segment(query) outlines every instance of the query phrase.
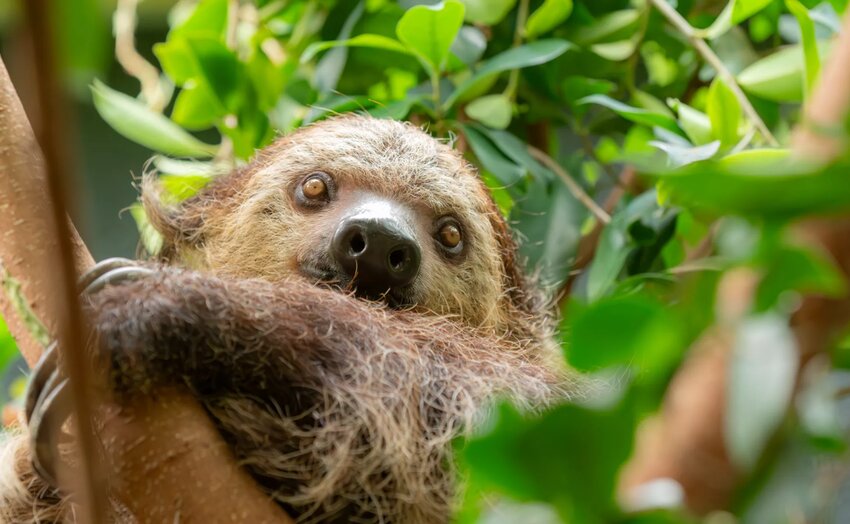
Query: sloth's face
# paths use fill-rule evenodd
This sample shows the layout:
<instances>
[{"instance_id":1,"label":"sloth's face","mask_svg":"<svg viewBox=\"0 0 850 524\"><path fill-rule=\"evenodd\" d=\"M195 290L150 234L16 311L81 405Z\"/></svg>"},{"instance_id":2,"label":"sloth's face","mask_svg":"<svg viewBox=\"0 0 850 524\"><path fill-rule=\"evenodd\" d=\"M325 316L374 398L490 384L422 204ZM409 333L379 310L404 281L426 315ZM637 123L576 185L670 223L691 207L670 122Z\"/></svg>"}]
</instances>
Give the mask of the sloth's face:
<instances>
[{"instance_id":1,"label":"sloth's face","mask_svg":"<svg viewBox=\"0 0 850 524\"><path fill-rule=\"evenodd\" d=\"M454 151L414 127L392 121L350 117L327 121L301 130L285 138L262 153L244 190L239 206L229 212L223 229L208 232L205 249L211 266L248 276L276 279L296 275L314 283L350 291L365 299L382 301L395 308L415 307L441 314L457 315L474 324L494 323L503 294L502 254L493 226L498 214L478 177Z\"/></svg>"}]
</instances>

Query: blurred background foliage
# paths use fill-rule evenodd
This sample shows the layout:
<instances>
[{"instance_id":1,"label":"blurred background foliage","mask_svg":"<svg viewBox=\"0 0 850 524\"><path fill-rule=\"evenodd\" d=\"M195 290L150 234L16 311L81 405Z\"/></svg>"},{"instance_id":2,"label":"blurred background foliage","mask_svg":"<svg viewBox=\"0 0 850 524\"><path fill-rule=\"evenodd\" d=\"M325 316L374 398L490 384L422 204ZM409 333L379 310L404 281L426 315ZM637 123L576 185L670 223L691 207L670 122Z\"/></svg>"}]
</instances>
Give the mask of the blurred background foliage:
<instances>
[{"instance_id":1,"label":"blurred background foliage","mask_svg":"<svg viewBox=\"0 0 850 524\"><path fill-rule=\"evenodd\" d=\"M97 258L132 254L140 237L143 252L156 253L159 241L136 204L131 175L155 168L174 201L188 197L213 177L249 160L254 151L294 128L349 110L413 121L459 149L476 165L515 232L528 267L562 309L561 335L566 361L599 384L596 392L533 416L502 404L473 440L456 443L466 486L458 496L458 522L850 522L850 470L845 460L850 417L850 336L801 372L799 350L788 324L803 295L846 296L848 286L827 254L805 247L790 232L789 225L803 217L850 210L847 158L819 165L796 161L785 147L839 27L848 0L444 0L253 0L56 0L55 35L68 90L74 100L73 137L80 201L74 217ZM682 487L663 481L618 497L617 480L633 451L638 425L658 409L671 380L699 336L714 324L728 321L714 299L723 276L744 269L759 275L752 303L733 322L734 341L726 391L724 443L741 478L726 510L698 516L683 509ZM38 109L28 95L28 47L18 30L19 7L13 0L0 0L0 48L29 111ZM0 369L7 369L1 400L12 398L21 387L13 340L0 328Z\"/></svg>"}]
</instances>

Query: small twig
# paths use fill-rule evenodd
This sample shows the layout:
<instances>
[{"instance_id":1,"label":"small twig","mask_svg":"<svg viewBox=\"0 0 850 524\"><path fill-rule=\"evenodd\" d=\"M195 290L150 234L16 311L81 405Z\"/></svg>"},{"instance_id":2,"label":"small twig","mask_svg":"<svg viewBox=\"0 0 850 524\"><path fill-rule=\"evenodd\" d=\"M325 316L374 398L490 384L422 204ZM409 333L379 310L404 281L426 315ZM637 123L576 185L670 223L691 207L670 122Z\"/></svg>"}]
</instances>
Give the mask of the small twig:
<instances>
[{"instance_id":1,"label":"small twig","mask_svg":"<svg viewBox=\"0 0 850 524\"><path fill-rule=\"evenodd\" d=\"M611 216L594 201L574 179L556 162L552 158L542 151L532 146L528 146L528 150L532 156L558 175L563 181L569 190L598 220L604 224L608 224L611 220Z\"/></svg>"},{"instance_id":2,"label":"small twig","mask_svg":"<svg viewBox=\"0 0 850 524\"><path fill-rule=\"evenodd\" d=\"M696 32L683 16L665 0L651 0L652 4L667 18L669 22L687 38L708 64L714 68L719 76L723 79L739 101L744 112L766 141L773 147L779 147L779 142L770 131L738 84L734 76L706 42Z\"/></svg>"},{"instance_id":3,"label":"small twig","mask_svg":"<svg viewBox=\"0 0 850 524\"><path fill-rule=\"evenodd\" d=\"M142 94L148 106L159 113L164 109L168 102L168 95L162 88L159 70L138 53L135 46L135 31L137 24L136 8L139 0L118 0L114 16L115 40L115 54L118 62L128 74L140 81Z\"/></svg>"}]
</instances>

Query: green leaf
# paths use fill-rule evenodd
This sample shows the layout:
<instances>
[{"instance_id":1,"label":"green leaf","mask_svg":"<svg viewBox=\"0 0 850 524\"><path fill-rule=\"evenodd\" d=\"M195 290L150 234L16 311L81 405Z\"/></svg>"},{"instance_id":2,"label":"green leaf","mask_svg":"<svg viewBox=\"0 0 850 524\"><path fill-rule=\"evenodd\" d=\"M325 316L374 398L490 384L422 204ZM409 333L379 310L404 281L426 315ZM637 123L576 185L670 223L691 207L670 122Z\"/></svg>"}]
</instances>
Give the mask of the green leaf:
<instances>
[{"instance_id":1,"label":"green leaf","mask_svg":"<svg viewBox=\"0 0 850 524\"><path fill-rule=\"evenodd\" d=\"M421 5L415 6L406 11L396 26L396 32L398 39L417 55L430 65L433 71L440 71L444 69L449 50L455 38L463 23L465 9L463 4L454 0L447 0L434 6Z\"/></svg>"},{"instance_id":2,"label":"green leaf","mask_svg":"<svg viewBox=\"0 0 850 524\"><path fill-rule=\"evenodd\" d=\"M805 83L805 63L803 50L801 46L797 45L780 50L752 64L738 74L737 79L740 86L749 93L776 102L801 102L803 98L803 87ZM819 57L829 52L830 45L822 44L819 48Z\"/></svg>"},{"instance_id":3,"label":"green leaf","mask_svg":"<svg viewBox=\"0 0 850 524\"><path fill-rule=\"evenodd\" d=\"M598 300L610 291L624 267L630 251L634 245L628 233L629 226L637 219L651 212L657 208L655 191L649 191L637 197L624 209L613 216L611 222L605 226L600 237L597 251L588 270L587 295L590 302Z\"/></svg>"},{"instance_id":4,"label":"green leaf","mask_svg":"<svg viewBox=\"0 0 850 524\"><path fill-rule=\"evenodd\" d=\"M101 117L120 134L131 140L155 151L175 156L200 158L214 156L218 147L201 142L161 114L153 111L137 100L122 93L115 91L96 80L92 87L94 105Z\"/></svg>"},{"instance_id":5,"label":"green leaf","mask_svg":"<svg viewBox=\"0 0 850 524\"><path fill-rule=\"evenodd\" d=\"M172 29L169 34L169 41L173 38L181 38L191 36L209 36L223 40L227 26L227 22L228 0L201 0L197 4L189 16L180 24Z\"/></svg>"},{"instance_id":6,"label":"green leaf","mask_svg":"<svg viewBox=\"0 0 850 524\"><path fill-rule=\"evenodd\" d=\"M466 107L465 111L469 117L495 129L504 129L510 124L512 117L512 104L510 99L506 96L502 94L486 95L469 103Z\"/></svg>"},{"instance_id":7,"label":"green leaf","mask_svg":"<svg viewBox=\"0 0 850 524\"><path fill-rule=\"evenodd\" d=\"M794 388L799 356L794 337L786 319L773 314L747 318L738 328L733 349L726 399L726 422L724 426L725 439L730 456L735 464L747 470L751 469L760 457L765 445L785 416Z\"/></svg>"},{"instance_id":8,"label":"green leaf","mask_svg":"<svg viewBox=\"0 0 850 524\"><path fill-rule=\"evenodd\" d=\"M735 145L739 139L738 127L742 116L742 111L739 101L733 92L718 76L713 81L710 87L707 103L707 110L713 134L721 143L722 147L729 148Z\"/></svg>"},{"instance_id":9,"label":"green leaf","mask_svg":"<svg viewBox=\"0 0 850 524\"><path fill-rule=\"evenodd\" d=\"M545 0L543 4L529 16L525 27L526 37L532 39L553 29L567 20L573 9L573 0Z\"/></svg>"},{"instance_id":10,"label":"green leaf","mask_svg":"<svg viewBox=\"0 0 850 524\"><path fill-rule=\"evenodd\" d=\"M341 46L333 49L324 56L316 65L315 72L313 76L313 84L320 93L326 93L336 88L336 87L347 61L348 53L347 47ZM361 0L350 13L346 19L338 35L337 41L343 41L348 40L354 27L360 19L363 13L365 2Z\"/></svg>"},{"instance_id":11,"label":"green leaf","mask_svg":"<svg viewBox=\"0 0 850 524\"><path fill-rule=\"evenodd\" d=\"M187 129L194 130L201 130L211 128L218 119L225 115L225 110L219 103L215 96L204 83L188 88L183 88L176 98L171 117L174 122Z\"/></svg>"},{"instance_id":12,"label":"green leaf","mask_svg":"<svg viewBox=\"0 0 850 524\"><path fill-rule=\"evenodd\" d=\"M783 293L790 290L805 293L815 293L832 297L837 297L846 292L847 287L844 278L831 261L823 255L814 251L790 246L784 246L776 249L766 261L765 273L757 289L754 306L756 311L763 312L775 306Z\"/></svg>"},{"instance_id":13,"label":"green leaf","mask_svg":"<svg viewBox=\"0 0 850 524\"><path fill-rule=\"evenodd\" d=\"M688 137L693 144L698 145L708 144L714 140L711 121L708 115L695 109L688 105L678 101L674 101L674 108L678 114L678 124Z\"/></svg>"},{"instance_id":14,"label":"green leaf","mask_svg":"<svg viewBox=\"0 0 850 524\"><path fill-rule=\"evenodd\" d=\"M629 9L607 13L600 17L591 24L578 30L573 36L573 40L578 44L582 46L587 46L602 42L611 42L625 39L629 39L633 36L637 29L640 16L640 12L635 9Z\"/></svg>"},{"instance_id":15,"label":"green leaf","mask_svg":"<svg viewBox=\"0 0 850 524\"><path fill-rule=\"evenodd\" d=\"M472 90L483 81L490 79L494 75L506 71L539 65L555 59L573 46L565 40L549 39L535 42L511 49L493 57L483 63L473 75L457 87L443 104L445 109L450 108L466 94Z\"/></svg>"},{"instance_id":16,"label":"green leaf","mask_svg":"<svg viewBox=\"0 0 850 524\"><path fill-rule=\"evenodd\" d=\"M384 36L376 34L362 34L346 40L342 40L319 42L312 44L305 49L300 58L301 63L307 63L320 52L332 48L341 46L352 47L362 47L386 50L401 53L407 55L413 54L406 46L397 40Z\"/></svg>"},{"instance_id":17,"label":"green leaf","mask_svg":"<svg viewBox=\"0 0 850 524\"><path fill-rule=\"evenodd\" d=\"M578 101L579 104L597 104L609 108L622 117L635 123L650 126L658 126L677 133L679 130L675 120L668 115L630 106L605 95L598 94L586 97Z\"/></svg>"},{"instance_id":18,"label":"green leaf","mask_svg":"<svg viewBox=\"0 0 850 524\"><path fill-rule=\"evenodd\" d=\"M850 209L850 186L847 182L847 173L850 169L845 161L815 171L807 164L789 160L788 150L749 150L728 156L721 160L696 163L674 172L656 172L679 203L722 214L726 213L778 218L786 218L809 214L826 214Z\"/></svg>"},{"instance_id":19,"label":"green leaf","mask_svg":"<svg viewBox=\"0 0 850 524\"><path fill-rule=\"evenodd\" d=\"M465 6L465 19L469 22L486 25L494 25L500 22L515 6L517 0L461 0Z\"/></svg>"},{"instance_id":20,"label":"green leaf","mask_svg":"<svg viewBox=\"0 0 850 524\"><path fill-rule=\"evenodd\" d=\"M681 330L681 325L669 309L648 296L636 294L622 297L604 298L584 308L579 308L572 318L568 317L564 327L567 361L578 371L596 371L613 366L634 366L642 373L652 378L665 376L677 361L686 347Z\"/></svg>"},{"instance_id":21,"label":"green leaf","mask_svg":"<svg viewBox=\"0 0 850 524\"><path fill-rule=\"evenodd\" d=\"M595 410L568 404L559 406L539 417L526 418L509 405L501 405L489 423L490 431L469 441L459 452L460 462L471 476L470 482L479 489L501 492L518 501L543 501L555 506L564 522L579 522L589 524L609 522L616 512L614 498L617 474L631 452L635 421L633 410L626 402L611 409Z\"/></svg>"},{"instance_id":22,"label":"green leaf","mask_svg":"<svg viewBox=\"0 0 850 524\"><path fill-rule=\"evenodd\" d=\"M487 136L473 126L465 125L463 131L472 149L481 165L495 177L514 197L518 194L515 186L525 178L527 171L505 156L493 143Z\"/></svg>"},{"instance_id":23,"label":"green leaf","mask_svg":"<svg viewBox=\"0 0 850 524\"><path fill-rule=\"evenodd\" d=\"M800 26L804 58L805 74L804 92L810 92L819 74L820 66L820 60L815 31L815 27L807 9L797 0L784 0L788 9L796 18Z\"/></svg>"}]
</instances>

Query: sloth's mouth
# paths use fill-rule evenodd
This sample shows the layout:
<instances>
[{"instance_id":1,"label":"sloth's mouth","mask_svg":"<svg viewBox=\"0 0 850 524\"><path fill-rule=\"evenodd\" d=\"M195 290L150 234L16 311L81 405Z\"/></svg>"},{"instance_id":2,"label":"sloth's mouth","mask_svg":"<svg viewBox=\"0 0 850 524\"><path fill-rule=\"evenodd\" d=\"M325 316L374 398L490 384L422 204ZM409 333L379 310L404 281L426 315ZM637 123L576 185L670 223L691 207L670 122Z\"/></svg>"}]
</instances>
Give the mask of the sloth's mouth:
<instances>
[{"instance_id":1,"label":"sloth's mouth","mask_svg":"<svg viewBox=\"0 0 850 524\"><path fill-rule=\"evenodd\" d=\"M355 296L366 300L383 302L393 309L405 309L415 305L415 299L410 285L400 288L388 288L384 290L367 289L359 288L356 281L337 269L325 264L302 264L300 268L302 275L312 281L317 286L344 292L353 292Z\"/></svg>"}]
</instances>

